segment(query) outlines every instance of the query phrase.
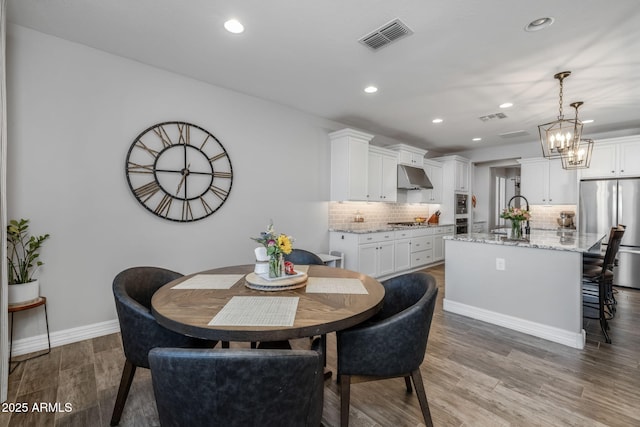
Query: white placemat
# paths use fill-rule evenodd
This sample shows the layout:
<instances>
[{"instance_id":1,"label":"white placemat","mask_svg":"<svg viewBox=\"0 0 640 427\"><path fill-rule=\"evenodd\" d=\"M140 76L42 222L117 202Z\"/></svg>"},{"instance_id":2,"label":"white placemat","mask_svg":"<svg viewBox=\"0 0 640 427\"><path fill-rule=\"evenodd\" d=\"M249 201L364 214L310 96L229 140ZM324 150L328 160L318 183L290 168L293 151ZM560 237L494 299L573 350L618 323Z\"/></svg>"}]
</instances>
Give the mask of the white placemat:
<instances>
[{"instance_id":1,"label":"white placemat","mask_svg":"<svg viewBox=\"0 0 640 427\"><path fill-rule=\"evenodd\" d=\"M212 326L293 326L297 309L299 298L295 297L242 296L234 296L229 301L207 325Z\"/></svg>"},{"instance_id":2,"label":"white placemat","mask_svg":"<svg viewBox=\"0 0 640 427\"><path fill-rule=\"evenodd\" d=\"M368 294L368 292L360 280L355 278L337 278L315 277L310 277L307 282L306 291L308 293L325 293L348 294Z\"/></svg>"},{"instance_id":3,"label":"white placemat","mask_svg":"<svg viewBox=\"0 0 640 427\"><path fill-rule=\"evenodd\" d=\"M197 274L190 278L171 288L172 289L229 289L237 282L245 276L242 274Z\"/></svg>"},{"instance_id":4,"label":"white placemat","mask_svg":"<svg viewBox=\"0 0 640 427\"><path fill-rule=\"evenodd\" d=\"M297 272L308 273L309 267L309 265L304 265L294 264L294 270Z\"/></svg>"}]
</instances>

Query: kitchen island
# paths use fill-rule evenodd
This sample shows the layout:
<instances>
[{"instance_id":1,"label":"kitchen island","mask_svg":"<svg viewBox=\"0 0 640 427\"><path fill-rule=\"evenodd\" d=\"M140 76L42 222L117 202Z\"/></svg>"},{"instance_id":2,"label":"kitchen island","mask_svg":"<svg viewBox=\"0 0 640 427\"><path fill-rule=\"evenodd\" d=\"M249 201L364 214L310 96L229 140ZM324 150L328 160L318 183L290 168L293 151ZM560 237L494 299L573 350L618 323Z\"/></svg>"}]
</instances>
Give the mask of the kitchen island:
<instances>
[{"instance_id":1,"label":"kitchen island","mask_svg":"<svg viewBox=\"0 0 640 427\"><path fill-rule=\"evenodd\" d=\"M444 310L470 317L580 349L584 348L585 334L583 329L581 279L582 275L582 253L599 248L604 235L580 234L574 231L532 230L527 240L513 241L503 235L480 233L471 233L445 237L445 287Z\"/></svg>"}]
</instances>

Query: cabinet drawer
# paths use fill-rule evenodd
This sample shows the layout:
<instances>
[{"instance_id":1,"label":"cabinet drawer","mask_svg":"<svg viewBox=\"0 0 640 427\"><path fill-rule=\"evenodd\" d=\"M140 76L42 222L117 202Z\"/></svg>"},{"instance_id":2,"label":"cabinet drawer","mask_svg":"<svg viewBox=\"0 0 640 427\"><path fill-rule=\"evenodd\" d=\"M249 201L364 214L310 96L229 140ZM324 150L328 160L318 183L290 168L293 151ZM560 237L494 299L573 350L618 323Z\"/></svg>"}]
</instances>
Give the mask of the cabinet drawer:
<instances>
[{"instance_id":1,"label":"cabinet drawer","mask_svg":"<svg viewBox=\"0 0 640 427\"><path fill-rule=\"evenodd\" d=\"M430 248L429 250L424 250L412 253L411 256L411 268L417 267L431 263L433 260L433 252Z\"/></svg>"},{"instance_id":2,"label":"cabinet drawer","mask_svg":"<svg viewBox=\"0 0 640 427\"><path fill-rule=\"evenodd\" d=\"M359 244L363 244L370 243L385 241L390 241L394 240L394 234L393 230L388 232L383 232L371 233L363 234L359 236Z\"/></svg>"},{"instance_id":3,"label":"cabinet drawer","mask_svg":"<svg viewBox=\"0 0 640 427\"><path fill-rule=\"evenodd\" d=\"M410 230L396 230L395 233L395 239L403 239L408 238L412 236L412 231Z\"/></svg>"},{"instance_id":4,"label":"cabinet drawer","mask_svg":"<svg viewBox=\"0 0 640 427\"><path fill-rule=\"evenodd\" d=\"M434 234L434 228L417 228L419 229L412 230L412 237L430 236Z\"/></svg>"},{"instance_id":5,"label":"cabinet drawer","mask_svg":"<svg viewBox=\"0 0 640 427\"><path fill-rule=\"evenodd\" d=\"M413 238L411 242L411 252L418 252L426 250L432 249L433 245L433 236L425 236L421 237Z\"/></svg>"},{"instance_id":6,"label":"cabinet drawer","mask_svg":"<svg viewBox=\"0 0 640 427\"><path fill-rule=\"evenodd\" d=\"M455 227L453 226L441 226L434 229L434 234L439 235L454 234Z\"/></svg>"}]
</instances>

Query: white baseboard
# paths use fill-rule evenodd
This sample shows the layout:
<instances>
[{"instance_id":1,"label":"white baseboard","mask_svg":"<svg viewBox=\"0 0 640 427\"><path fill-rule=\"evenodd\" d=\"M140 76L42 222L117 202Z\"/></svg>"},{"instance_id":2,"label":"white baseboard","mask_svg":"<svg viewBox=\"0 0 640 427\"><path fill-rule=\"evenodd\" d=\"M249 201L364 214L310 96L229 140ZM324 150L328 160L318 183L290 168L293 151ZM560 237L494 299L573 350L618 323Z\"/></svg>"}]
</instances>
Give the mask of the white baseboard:
<instances>
[{"instance_id":1,"label":"white baseboard","mask_svg":"<svg viewBox=\"0 0 640 427\"><path fill-rule=\"evenodd\" d=\"M538 323L510 316L452 301L445 298L443 301L443 310L458 314L514 330L551 341L579 349L583 349L585 344L586 334L584 330L579 333L577 333Z\"/></svg>"},{"instance_id":2,"label":"white baseboard","mask_svg":"<svg viewBox=\"0 0 640 427\"><path fill-rule=\"evenodd\" d=\"M120 330L118 319L112 320L85 326L50 333L51 346L52 348L88 339L119 332ZM47 333L36 336L15 340L12 347L12 356L17 356L47 349Z\"/></svg>"}]
</instances>

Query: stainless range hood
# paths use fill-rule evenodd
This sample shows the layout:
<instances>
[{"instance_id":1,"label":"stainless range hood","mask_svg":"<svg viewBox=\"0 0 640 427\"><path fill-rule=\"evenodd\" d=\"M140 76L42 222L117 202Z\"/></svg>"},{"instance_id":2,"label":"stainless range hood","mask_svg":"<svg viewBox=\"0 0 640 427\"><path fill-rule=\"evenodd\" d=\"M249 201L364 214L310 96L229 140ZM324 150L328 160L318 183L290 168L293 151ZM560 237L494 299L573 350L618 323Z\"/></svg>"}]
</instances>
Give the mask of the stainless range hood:
<instances>
[{"instance_id":1,"label":"stainless range hood","mask_svg":"<svg viewBox=\"0 0 640 427\"><path fill-rule=\"evenodd\" d=\"M397 172L397 189L433 189L433 185L422 168L420 168L404 165L398 165Z\"/></svg>"}]
</instances>

